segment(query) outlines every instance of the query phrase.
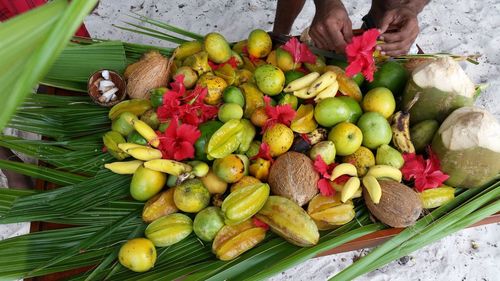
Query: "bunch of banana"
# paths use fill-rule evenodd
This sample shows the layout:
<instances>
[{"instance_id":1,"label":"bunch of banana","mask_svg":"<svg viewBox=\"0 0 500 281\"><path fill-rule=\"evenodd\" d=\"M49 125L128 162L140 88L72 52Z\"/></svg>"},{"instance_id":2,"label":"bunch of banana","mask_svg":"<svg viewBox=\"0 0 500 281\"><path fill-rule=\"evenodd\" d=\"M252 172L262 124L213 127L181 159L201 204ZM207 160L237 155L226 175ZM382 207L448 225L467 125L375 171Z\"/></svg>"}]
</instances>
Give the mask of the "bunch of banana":
<instances>
[{"instance_id":1,"label":"bunch of banana","mask_svg":"<svg viewBox=\"0 0 500 281\"><path fill-rule=\"evenodd\" d=\"M392 138L392 143L400 152L405 153L415 153L415 149L410 137L410 114L409 112L411 108L417 101L419 97L419 94L416 94L412 101L410 101L405 109L401 111L394 113L391 120Z\"/></svg>"},{"instance_id":2,"label":"bunch of banana","mask_svg":"<svg viewBox=\"0 0 500 281\"><path fill-rule=\"evenodd\" d=\"M125 161L109 163L104 164L104 167L117 174L134 174L134 173L137 169L137 168L143 164L143 162L139 160L133 160L131 161Z\"/></svg>"},{"instance_id":3,"label":"bunch of banana","mask_svg":"<svg viewBox=\"0 0 500 281\"><path fill-rule=\"evenodd\" d=\"M132 120L132 124L135 130L143 137L147 140L149 144L154 147L158 147L160 143L160 142L156 133L149 125L142 121L137 119L138 120Z\"/></svg>"},{"instance_id":4,"label":"bunch of banana","mask_svg":"<svg viewBox=\"0 0 500 281\"><path fill-rule=\"evenodd\" d=\"M333 97L336 95L338 88L338 83L336 79L336 74L331 71L327 71L321 75L317 72L312 72L306 75L291 82L285 87L283 91L288 93L292 93L299 98L308 99L315 98L315 102L328 97Z\"/></svg>"},{"instance_id":5,"label":"bunch of banana","mask_svg":"<svg viewBox=\"0 0 500 281\"><path fill-rule=\"evenodd\" d=\"M358 176L356 167L350 163L343 163L336 166L333 170L330 178L331 182L341 176L345 175L352 176L343 186L341 190L341 201L344 203L353 198L361 196L361 192L360 186L361 184Z\"/></svg>"}]
</instances>

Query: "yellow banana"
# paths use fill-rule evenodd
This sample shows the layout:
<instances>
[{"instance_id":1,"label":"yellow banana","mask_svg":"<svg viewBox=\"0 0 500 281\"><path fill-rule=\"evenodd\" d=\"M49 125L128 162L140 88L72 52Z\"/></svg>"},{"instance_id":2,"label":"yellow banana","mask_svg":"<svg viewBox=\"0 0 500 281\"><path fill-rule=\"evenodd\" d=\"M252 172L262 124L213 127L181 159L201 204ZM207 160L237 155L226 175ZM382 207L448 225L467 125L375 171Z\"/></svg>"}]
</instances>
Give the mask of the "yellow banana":
<instances>
[{"instance_id":1,"label":"yellow banana","mask_svg":"<svg viewBox=\"0 0 500 281\"><path fill-rule=\"evenodd\" d=\"M131 161L113 162L104 164L104 167L117 174L133 174L136 170L137 168L143 164L143 162L139 160L133 160Z\"/></svg>"},{"instance_id":2,"label":"yellow banana","mask_svg":"<svg viewBox=\"0 0 500 281\"><path fill-rule=\"evenodd\" d=\"M333 83L336 82L336 75L337 74L332 71L327 71L324 73L311 84L308 89L308 94L313 97L320 93L320 92L324 90Z\"/></svg>"},{"instance_id":3,"label":"yellow banana","mask_svg":"<svg viewBox=\"0 0 500 281\"><path fill-rule=\"evenodd\" d=\"M120 143L119 145L118 143L118 148L125 152L129 149L133 148L142 147L146 147L146 146L133 143Z\"/></svg>"},{"instance_id":4,"label":"yellow banana","mask_svg":"<svg viewBox=\"0 0 500 281\"><path fill-rule=\"evenodd\" d=\"M159 143L159 140L157 135L155 131L148 125L144 122L140 120L132 120L132 123L135 130L143 137L154 147L158 147Z\"/></svg>"},{"instance_id":5,"label":"yellow banana","mask_svg":"<svg viewBox=\"0 0 500 281\"><path fill-rule=\"evenodd\" d=\"M358 177L351 177L344 185L341 192L341 201L345 203L345 202L354 197L354 196L356 192L360 187L360 181Z\"/></svg>"},{"instance_id":6,"label":"yellow banana","mask_svg":"<svg viewBox=\"0 0 500 281\"><path fill-rule=\"evenodd\" d=\"M136 159L144 161L148 161L156 159L161 159L162 155L161 151L150 147L142 146L144 147L139 147L127 149L125 152L130 155Z\"/></svg>"},{"instance_id":7,"label":"yellow banana","mask_svg":"<svg viewBox=\"0 0 500 281\"><path fill-rule=\"evenodd\" d=\"M410 113L402 111L397 111L392 117L391 125L392 135L392 143L397 149L403 153L415 153L415 149L411 141L410 134Z\"/></svg>"},{"instance_id":8,"label":"yellow banana","mask_svg":"<svg viewBox=\"0 0 500 281\"><path fill-rule=\"evenodd\" d=\"M172 160L164 159L154 159L156 160L151 160L144 163L144 166L149 169L169 174L174 176L178 176L185 173L189 172L193 169L190 165L180 162Z\"/></svg>"},{"instance_id":9,"label":"yellow banana","mask_svg":"<svg viewBox=\"0 0 500 281\"><path fill-rule=\"evenodd\" d=\"M318 102L324 99L332 97L335 97L339 88L339 85L337 81L335 80L334 82L325 89L318 93L315 98L315 102Z\"/></svg>"},{"instance_id":10,"label":"yellow banana","mask_svg":"<svg viewBox=\"0 0 500 281\"><path fill-rule=\"evenodd\" d=\"M355 177L357 177L357 170L355 166L353 164L349 163L342 163L338 165L333 169L332 174L330 180L333 181L337 178L343 175L347 175Z\"/></svg>"},{"instance_id":11,"label":"yellow banana","mask_svg":"<svg viewBox=\"0 0 500 281\"><path fill-rule=\"evenodd\" d=\"M366 175L372 176L378 179L384 178L388 178L397 181L397 182L401 182L402 178L402 172L398 169L392 166L386 165L373 165L375 166L370 167Z\"/></svg>"},{"instance_id":12,"label":"yellow banana","mask_svg":"<svg viewBox=\"0 0 500 281\"><path fill-rule=\"evenodd\" d=\"M299 98L304 99L308 99L312 97L308 96L307 91L308 87L300 89L299 90L293 91L293 95Z\"/></svg>"},{"instance_id":13,"label":"yellow banana","mask_svg":"<svg viewBox=\"0 0 500 281\"><path fill-rule=\"evenodd\" d=\"M363 177L363 185L366 189L367 190L369 195L373 202L373 203L378 204L382 195L382 190L380 185L376 178L372 176L368 175L367 175Z\"/></svg>"},{"instance_id":14,"label":"yellow banana","mask_svg":"<svg viewBox=\"0 0 500 281\"><path fill-rule=\"evenodd\" d=\"M291 92L297 91L297 90L309 87L320 75L318 72L312 72L308 74L291 82L285 87L283 91L288 93Z\"/></svg>"}]
</instances>

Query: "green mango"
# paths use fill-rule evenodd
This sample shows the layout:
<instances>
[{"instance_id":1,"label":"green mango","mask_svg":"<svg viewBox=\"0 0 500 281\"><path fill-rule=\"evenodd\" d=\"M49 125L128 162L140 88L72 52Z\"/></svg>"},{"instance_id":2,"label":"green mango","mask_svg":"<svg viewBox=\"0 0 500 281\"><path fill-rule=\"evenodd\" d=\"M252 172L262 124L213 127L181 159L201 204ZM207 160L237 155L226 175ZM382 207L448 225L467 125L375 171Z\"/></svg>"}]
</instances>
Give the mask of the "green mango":
<instances>
[{"instance_id":1,"label":"green mango","mask_svg":"<svg viewBox=\"0 0 500 281\"><path fill-rule=\"evenodd\" d=\"M139 166L139 168L135 171L131 181L130 188L130 192L132 197L136 200L141 201L145 201L149 199L158 193L162 189L166 182L167 178L166 174L161 172L156 171L146 168L143 166Z\"/></svg>"}]
</instances>

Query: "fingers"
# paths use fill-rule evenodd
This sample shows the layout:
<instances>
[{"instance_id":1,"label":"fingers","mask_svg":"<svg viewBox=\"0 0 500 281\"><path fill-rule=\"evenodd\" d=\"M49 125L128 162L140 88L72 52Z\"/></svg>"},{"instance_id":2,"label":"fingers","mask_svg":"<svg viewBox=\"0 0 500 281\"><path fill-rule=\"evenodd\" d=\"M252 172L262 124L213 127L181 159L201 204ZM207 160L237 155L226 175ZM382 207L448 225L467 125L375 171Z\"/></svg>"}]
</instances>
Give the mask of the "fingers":
<instances>
[{"instance_id":1,"label":"fingers","mask_svg":"<svg viewBox=\"0 0 500 281\"><path fill-rule=\"evenodd\" d=\"M328 43L326 39L327 38L326 33L322 27L315 26L311 26L309 34L311 37L311 38L317 47L323 49L327 49L328 47Z\"/></svg>"},{"instance_id":2,"label":"fingers","mask_svg":"<svg viewBox=\"0 0 500 281\"><path fill-rule=\"evenodd\" d=\"M384 33L382 34L380 39L384 40L384 44L380 45L380 49L382 53L391 56L395 56L404 54L408 53L408 52L419 33L418 22L416 16L414 17L408 16L408 17L389 23L397 27L398 27L396 32Z\"/></svg>"}]
</instances>

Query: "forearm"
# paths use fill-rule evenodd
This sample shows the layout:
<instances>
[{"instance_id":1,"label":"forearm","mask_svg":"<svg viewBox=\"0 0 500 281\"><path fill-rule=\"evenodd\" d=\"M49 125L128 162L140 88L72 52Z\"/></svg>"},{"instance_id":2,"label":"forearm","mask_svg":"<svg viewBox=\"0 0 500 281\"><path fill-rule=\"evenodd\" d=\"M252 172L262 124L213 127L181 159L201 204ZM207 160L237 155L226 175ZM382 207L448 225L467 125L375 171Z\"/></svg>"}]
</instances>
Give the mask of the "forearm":
<instances>
[{"instance_id":1,"label":"forearm","mask_svg":"<svg viewBox=\"0 0 500 281\"><path fill-rule=\"evenodd\" d=\"M421 12L426 5L431 1L429 0L372 0L372 6L370 10L371 14L383 13L385 11L394 9L400 7L404 7L410 9L417 14Z\"/></svg>"},{"instance_id":2,"label":"forearm","mask_svg":"<svg viewBox=\"0 0 500 281\"><path fill-rule=\"evenodd\" d=\"M283 34L289 34L292 26L296 18L304 6L305 0L278 0L275 18L273 29L273 32Z\"/></svg>"}]
</instances>

